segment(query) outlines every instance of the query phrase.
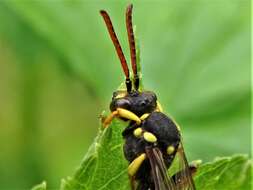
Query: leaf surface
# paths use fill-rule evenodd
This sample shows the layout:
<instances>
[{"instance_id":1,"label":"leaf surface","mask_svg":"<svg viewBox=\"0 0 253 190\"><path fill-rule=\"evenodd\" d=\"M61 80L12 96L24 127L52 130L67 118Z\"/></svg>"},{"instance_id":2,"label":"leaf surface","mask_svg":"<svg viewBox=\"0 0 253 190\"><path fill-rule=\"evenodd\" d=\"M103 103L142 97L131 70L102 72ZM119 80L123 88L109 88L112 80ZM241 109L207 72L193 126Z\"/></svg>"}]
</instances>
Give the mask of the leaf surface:
<instances>
[{"instance_id":1,"label":"leaf surface","mask_svg":"<svg viewBox=\"0 0 253 190\"><path fill-rule=\"evenodd\" d=\"M74 176L63 180L61 188L63 190L82 189L86 190L93 189L101 190L120 189L125 190L130 189L128 180L127 171L127 162L124 158L122 148L122 139L121 132L124 127L124 123L115 119L110 126L106 129L102 131L102 128L93 144L90 148L78 170L76 172Z\"/></svg>"},{"instance_id":2,"label":"leaf surface","mask_svg":"<svg viewBox=\"0 0 253 190\"><path fill-rule=\"evenodd\" d=\"M215 161L209 163L203 164L199 169L195 178L195 181L197 189L214 190L250 190L251 186L251 178L252 164L252 160L249 160L247 156L243 155L235 155L237 156L217 158Z\"/></svg>"}]
</instances>

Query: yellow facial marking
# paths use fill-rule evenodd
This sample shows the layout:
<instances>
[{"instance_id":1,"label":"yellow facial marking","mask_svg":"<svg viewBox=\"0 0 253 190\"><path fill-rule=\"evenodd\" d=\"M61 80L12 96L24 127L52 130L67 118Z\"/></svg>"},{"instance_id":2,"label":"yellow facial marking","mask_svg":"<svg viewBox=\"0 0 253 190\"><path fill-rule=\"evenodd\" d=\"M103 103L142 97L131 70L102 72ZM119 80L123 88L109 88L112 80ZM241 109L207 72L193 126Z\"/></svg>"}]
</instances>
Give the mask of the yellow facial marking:
<instances>
[{"instance_id":1,"label":"yellow facial marking","mask_svg":"<svg viewBox=\"0 0 253 190\"><path fill-rule=\"evenodd\" d=\"M116 99L125 97L127 93L125 92L121 92L114 98Z\"/></svg>"},{"instance_id":2,"label":"yellow facial marking","mask_svg":"<svg viewBox=\"0 0 253 190\"><path fill-rule=\"evenodd\" d=\"M167 151L168 156L169 155L173 153L174 153L175 149L175 147L171 145L172 146L168 146L166 151Z\"/></svg>"},{"instance_id":3,"label":"yellow facial marking","mask_svg":"<svg viewBox=\"0 0 253 190\"><path fill-rule=\"evenodd\" d=\"M136 159L131 162L128 168L128 172L129 176L134 176L140 167L142 163L146 158L146 154L144 153L141 154L141 155L136 158Z\"/></svg>"},{"instance_id":4,"label":"yellow facial marking","mask_svg":"<svg viewBox=\"0 0 253 190\"><path fill-rule=\"evenodd\" d=\"M157 138L155 137L156 136L149 132L144 132L143 136L146 141L151 143L155 143L157 140Z\"/></svg>"},{"instance_id":5,"label":"yellow facial marking","mask_svg":"<svg viewBox=\"0 0 253 190\"><path fill-rule=\"evenodd\" d=\"M146 114L143 114L140 118L142 121L146 119L150 114L148 113L144 113Z\"/></svg>"},{"instance_id":6,"label":"yellow facial marking","mask_svg":"<svg viewBox=\"0 0 253 190\"><path fill-rule=\"evenodd\" d=\"M140 128L136 128L133 133L135 137L139 138L140 137L141 137L143 130Z\"/></svg>"},{"instance_id":7,"label":"yellow facial marking","mask_svg":"<svg viewBox=\"0 0 253 190\"><path fill-rule=\"evenodd\" d=\"M119 115L120 116L127 119L134 121L136 121L136 122L138 125L141 124L141 121L139 117L132 112L128 110L121 108L117 108L117 111Z\"/></svg>"}]
</instances>

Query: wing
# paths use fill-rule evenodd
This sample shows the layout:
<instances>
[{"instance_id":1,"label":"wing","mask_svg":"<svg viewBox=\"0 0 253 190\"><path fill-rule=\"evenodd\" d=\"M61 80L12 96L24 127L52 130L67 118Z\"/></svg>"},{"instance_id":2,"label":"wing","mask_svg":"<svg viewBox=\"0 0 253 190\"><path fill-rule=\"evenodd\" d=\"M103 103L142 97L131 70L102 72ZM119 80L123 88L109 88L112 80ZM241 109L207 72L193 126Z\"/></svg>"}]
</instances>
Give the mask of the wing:
<instances>
[{"instance_id":1,"label":"wing","mask_svg":"<svg viewBox=\"0 0 253 190\"><path fill-rule=\"evenodd\" d=\"M169 177L167 173L167 169L165 165L161 151L157 148L155 148L147 147L146 149L145 147L146 154L150 162L151 167L152 171L152 175L154 182L155 186L155 190L176 190L176 187L174 181Z\"/></svg>"},{"instance_id":2,"label":"wing","mask_svg":"<svg viewBox=\"0 0 253 190\"><path fill-rule=\"evenodd\" d=\"M196 170L196 168L192 166L192 167L188 164L184 151L182 143L181 143L179 147L178 152L177 151L179 158L179 163L181 170L172 176L173 179L176 184L176 189L181 190L194 190L196 189L194 183L192 176L192 175Z\"/></svg>"}]
</instances>

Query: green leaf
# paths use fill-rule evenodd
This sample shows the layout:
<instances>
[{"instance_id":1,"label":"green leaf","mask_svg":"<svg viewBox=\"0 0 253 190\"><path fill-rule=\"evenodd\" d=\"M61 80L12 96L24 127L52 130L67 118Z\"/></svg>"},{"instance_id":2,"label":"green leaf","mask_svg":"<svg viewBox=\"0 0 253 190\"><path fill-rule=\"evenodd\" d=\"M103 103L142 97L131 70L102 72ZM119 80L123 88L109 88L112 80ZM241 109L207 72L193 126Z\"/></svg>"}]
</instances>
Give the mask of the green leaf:
<instances>
[{"instance_id":1,"label":"green leaf","mask_svg":"<svg viewBox=\"0 0 253 190\"><path fill-rule=\"evenodd\" d=\"M64 190L68 190L81 189L86 190L93 189L102 190L119 189L126 190L130 188L129 186L127 172L127 162L124 158L122 148L123 139L122 141L121 131L124 126L123 122L116 120L114 120L110 126L104 130L100 129L99 134L86 155L80 167L77 171L74 176L66 179L62 180L61 189Z\"/></svg>"},{"instance_id":2,"label":"green leaf","mask_svg":"<svg viewBox=\"0 0 253 190\"><path fill-rule=\"evenodd\" d=\"M214 162L203 164L198 170L195 180L196 185L197 189L214 190L250 190L252 181L251 178L252 164L252 160L249 160L247 156L243 155L235 155L237 156L229 157L217 158Z\"/></svg>"}]
</instances>

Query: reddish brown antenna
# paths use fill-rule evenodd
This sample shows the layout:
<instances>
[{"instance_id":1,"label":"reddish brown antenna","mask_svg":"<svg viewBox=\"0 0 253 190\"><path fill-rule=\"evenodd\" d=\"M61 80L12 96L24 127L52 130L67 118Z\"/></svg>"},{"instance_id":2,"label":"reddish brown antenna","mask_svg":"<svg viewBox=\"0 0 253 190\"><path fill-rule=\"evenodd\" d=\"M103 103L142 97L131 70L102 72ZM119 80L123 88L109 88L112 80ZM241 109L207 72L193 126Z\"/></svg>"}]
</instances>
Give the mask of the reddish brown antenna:
<instances>
[{"instance_id":1,"label":"reddish brown antenna","mask_svg":"<svg viewBox=\"0 0 253 190\"><path fill-rule=\"evenodd\" d=\"M130 49L131 63L134 76L134 84L135 90L138 90L139 86L139 77L137 71L136 56L136 52L135 41L133 29L132 22L132 13L133 5L131 4L127 7L126 12L126 25L128 36L128 38Z\"/></svg>"},{"instance_id":2,"label":"reddish brown antenna","mask_svg":"<svg viewBox=\"0 0 253 190\"><path fill-rule=\"evenodd\" d=\"M102 16L104 20L108 30L110 36L116 50L118 56L120 60L121 64L122 67L126 77L126 81L125 81L128 93L129 92L131 92L132 88L132 84L130 79L129 76L129 71L126 60L124 55L120 44L115 32L110 18L107 12L103 10L101 10L100 13Z\"/></svg>"}]
</instances>

